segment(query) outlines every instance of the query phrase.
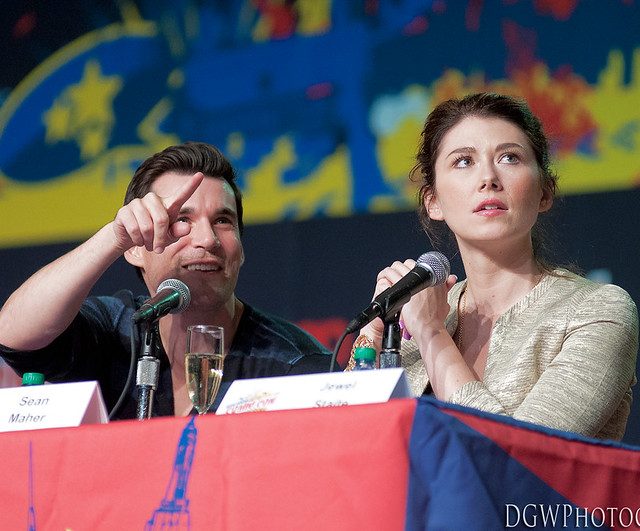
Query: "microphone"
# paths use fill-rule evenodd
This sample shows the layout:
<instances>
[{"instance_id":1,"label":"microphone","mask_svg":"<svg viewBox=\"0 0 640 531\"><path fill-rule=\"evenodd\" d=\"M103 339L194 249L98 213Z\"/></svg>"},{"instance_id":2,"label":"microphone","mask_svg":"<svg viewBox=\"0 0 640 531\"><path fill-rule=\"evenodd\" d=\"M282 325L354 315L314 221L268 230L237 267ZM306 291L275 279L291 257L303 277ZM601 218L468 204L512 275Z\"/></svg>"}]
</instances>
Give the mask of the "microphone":
<instances>
[{"instance_id":1,"label":"microphone","mask_svg":"<svg viewBox=\"0 0 640 531\"><path fill-rule=\"evenodd\" d=\"M152 322L169 313L180 313L186 309L190 302L191 298L189 289L186 284L176 279L167 279L159 284L156 295L144 302L142 306L133 314L132 321L136 324L143 322Z\"/></svg>"},{"instance_id":2,"label":"microphone","mask_svg":"<svg viewBox=\"0 0 640 531\"><path fill-rule=\"evenodd\" d=\"M433 251L421 255L417 260L416 266L396 283L381 293L356 317L347 325L346 334L353 333L378 317L385 318L398 312L404 304L408 302L413 295L428 287L443 284L446 280L450 273L450 262L441 252Z\"/></svg>"}]
</instances>

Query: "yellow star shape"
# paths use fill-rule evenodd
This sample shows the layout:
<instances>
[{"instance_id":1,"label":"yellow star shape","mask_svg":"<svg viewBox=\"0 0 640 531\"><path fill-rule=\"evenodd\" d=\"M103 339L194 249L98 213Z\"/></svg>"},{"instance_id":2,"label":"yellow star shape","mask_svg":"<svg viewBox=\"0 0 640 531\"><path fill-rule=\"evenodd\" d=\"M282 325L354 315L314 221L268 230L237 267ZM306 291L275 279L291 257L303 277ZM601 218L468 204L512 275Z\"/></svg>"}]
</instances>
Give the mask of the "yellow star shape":
<instances>
[{"instance_id":1,"label":"yellow star shape","mask_svg":"<svg viewBox=\"0 0 640 531\"><path fill-rule=\"evenodd\" d=\"M80 148L80 155L82 159L89 159L98 155L106 148L115 120L113 109L113 100L122 88L122 80L120 76L103 76L98 61L88 61L85 67L82 78L79 83L69 86L54 102L53 106L45 113L44 120L46 128L46 140L51 143L63 140L75 140Z\"/></svg>"}]
</instances>

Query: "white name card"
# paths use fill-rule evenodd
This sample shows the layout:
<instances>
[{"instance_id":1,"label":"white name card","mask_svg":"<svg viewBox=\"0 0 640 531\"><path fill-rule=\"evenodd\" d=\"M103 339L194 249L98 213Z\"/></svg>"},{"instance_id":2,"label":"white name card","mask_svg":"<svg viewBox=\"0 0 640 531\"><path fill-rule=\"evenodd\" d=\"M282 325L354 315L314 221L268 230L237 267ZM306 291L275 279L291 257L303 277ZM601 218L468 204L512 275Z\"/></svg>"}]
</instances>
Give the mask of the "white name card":
<instances>
[{"instance_id":1,"label":"white name card","mask_svg":"<svg viewBox=\"0 0 640 531\"><path fill-rule=\"evenodd\" d=\"M239 413L259 411L327 407L386 402L391 398L404 398L412 396L409 391L404 370L400 368L389 369L354 371L237 380L232 383L217 410L217 414Z\"/></svg>"},{"instance_id":2,"label":"white name card","mask_svg":"<svg viewBox=\"0 0 640 531\"><path fill-rule=\"evenodd\" d=\"M0 389L0 432L77 426L81 424L104 423L109 422L104 402L97 381L59 384L51 384Z\"/></svg>"}]
</instances>

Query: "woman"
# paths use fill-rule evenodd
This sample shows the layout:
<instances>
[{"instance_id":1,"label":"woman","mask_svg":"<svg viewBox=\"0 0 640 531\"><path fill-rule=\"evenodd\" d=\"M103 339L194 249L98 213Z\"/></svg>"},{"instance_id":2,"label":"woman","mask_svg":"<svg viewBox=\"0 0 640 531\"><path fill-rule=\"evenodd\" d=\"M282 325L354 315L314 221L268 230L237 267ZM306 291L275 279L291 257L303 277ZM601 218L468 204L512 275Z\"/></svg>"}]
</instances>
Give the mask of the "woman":
<instances>
[{"instance_id":1,"label":"woman","mask_svg":"<svg viewBox=\"0 0 640 531\"><path fill-rule=\"evenodd\" d=\"M548 144L540 123L524 103L503 95L477 94L439 104L427 118L413 174L421 177L419 216L430 235L434 222L444 222L455 237L467 278L459 283L452 274L445 285L419 292L403 307L401 319L411 339L403 341L403 362L414 393L432 392L438 399L559 429L601 438L622 439L631 405L631 387L635 382L635 365L638 342L638 316L636 306L626 292L617 286L597 284L563 269L550 267L539 258L535 235L538 215L551 209L558 180L549 168ZM378 274L375 295L391 286L415 266L413 259L392 264ZM374 344L379 350L383 329L379 319L364 327L354 345Z\"/></svg>"}]
</instances>

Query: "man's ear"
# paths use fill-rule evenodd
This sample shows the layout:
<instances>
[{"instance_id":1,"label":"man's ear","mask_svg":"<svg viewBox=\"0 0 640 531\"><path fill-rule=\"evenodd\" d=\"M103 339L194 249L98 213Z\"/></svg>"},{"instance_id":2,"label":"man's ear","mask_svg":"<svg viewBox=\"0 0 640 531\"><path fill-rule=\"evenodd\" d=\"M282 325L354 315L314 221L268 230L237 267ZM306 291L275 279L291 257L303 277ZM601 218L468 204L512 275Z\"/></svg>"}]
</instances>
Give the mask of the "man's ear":
<instances>
[{"instance_id":1,"label":"man's ear","mask_svg":"<svg viewBox=\"0 0 640 531\"><path fill-rule=\"evenodd\" d=\"M134 266L142 268L143 264L143 247L138 246L134 246L129 249L124 253L124 257L127 262Z\"/></svg>"},{"instance_id":2,"label":"man's ear","mask_svg":"<svg viewBox=\"0 0 640 531\"><path fill-rule=\"evenodd\" d=\"M431 193L425 197L425 207L428 213L430 219L438 221L442 221L444 219L439 203L435 194Z\"/></svg>"}]
</instances>

